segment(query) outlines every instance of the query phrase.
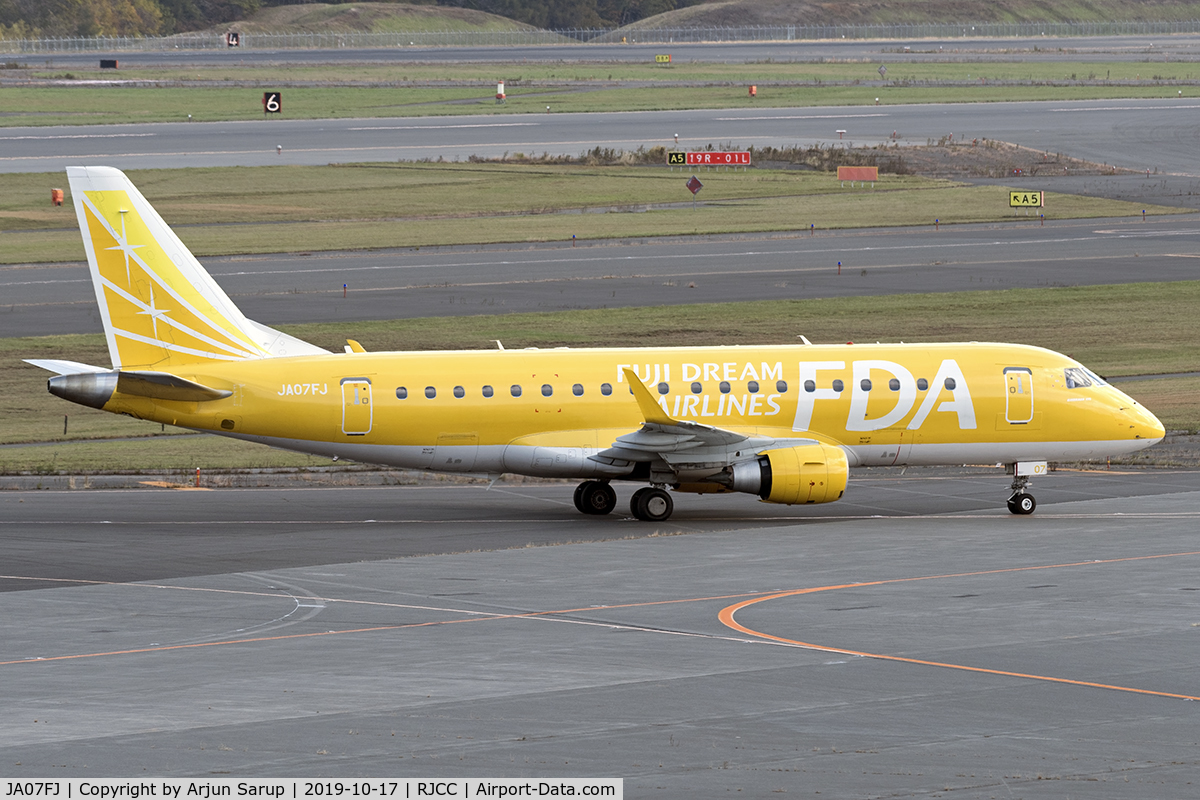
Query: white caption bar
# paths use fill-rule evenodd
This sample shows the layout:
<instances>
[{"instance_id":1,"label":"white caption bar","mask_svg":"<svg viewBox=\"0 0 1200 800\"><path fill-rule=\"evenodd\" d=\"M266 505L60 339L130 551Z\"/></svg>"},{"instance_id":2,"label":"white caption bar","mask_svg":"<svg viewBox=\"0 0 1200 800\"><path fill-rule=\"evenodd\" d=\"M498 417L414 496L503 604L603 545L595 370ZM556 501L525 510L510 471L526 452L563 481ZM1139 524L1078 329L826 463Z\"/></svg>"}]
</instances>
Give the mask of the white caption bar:
<instances>
[{"instance_id":1,"label":"white caption bar","mask_svg":"<svg viewBox=\"0 0 1200 800\"><path fill-rule=\"evenodd\" d=\"M39 798L55 798L65 800L142 800L146 798L173 800L210 800L214 798L272 798L276 800L303 800L313 798L491 798L498 800L512 798L570 797L623 799L623 779L589 779L577 778L555 779L354 779L332 780L302 779L148 779L135 781L115 779L73 779L42 781L0 781L0 800Z\"/></svg>"}]
</instances>

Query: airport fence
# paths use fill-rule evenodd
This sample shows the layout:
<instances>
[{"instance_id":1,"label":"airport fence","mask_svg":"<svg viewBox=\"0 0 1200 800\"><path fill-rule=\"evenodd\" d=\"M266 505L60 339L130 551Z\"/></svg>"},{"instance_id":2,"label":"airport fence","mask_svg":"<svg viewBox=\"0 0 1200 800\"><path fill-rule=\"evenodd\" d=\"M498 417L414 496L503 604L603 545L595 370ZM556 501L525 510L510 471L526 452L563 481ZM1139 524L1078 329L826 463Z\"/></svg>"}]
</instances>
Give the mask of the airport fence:
<instances>
[{"instance_id":1,"label":"airport fence","mask_svg":"<svg viewBox=\"0 0 1200 800\"><path fill-rule=\"evenodd\" d=\"M1200 32L1200 19L1159 22L943 23L856 25L792 25L668 28L572 29L519 29L480 31L446 31L307 33L264 33L240 32L238 49L271 50L302 49L523 46L602 43L674 44L679 43L794 41L843 39L912 41L924 39L1108 36L1115 35L1164 35ZM162 37L74 37L30 39L0 39L0 54L159 52L174 50L232 50L223 33L191 33Z\"/></svg>"}]
</instances>

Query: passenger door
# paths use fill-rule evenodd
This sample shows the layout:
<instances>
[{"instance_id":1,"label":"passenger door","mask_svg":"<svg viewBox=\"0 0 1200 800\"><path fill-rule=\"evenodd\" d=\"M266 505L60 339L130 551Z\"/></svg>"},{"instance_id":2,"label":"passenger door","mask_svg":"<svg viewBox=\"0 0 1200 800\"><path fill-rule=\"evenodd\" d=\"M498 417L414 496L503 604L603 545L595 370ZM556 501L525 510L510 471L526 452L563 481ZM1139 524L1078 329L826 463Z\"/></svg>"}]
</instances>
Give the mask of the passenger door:
<instances>
[{"instance_id":1,"label":"passenger door","mask_svg":"<svg viewBox=\"0 0 1200 800\"><path fill-rule=\"evenodd\" d=\"M1006 420L1011 424L1027 424L1033 420L1034 412L1034 391L1032 369L1024 367L1005 367L1004 371L1006 390Z\"/></svg>"},{"instance_id":2,"label":"passenger door","mask_svg":"<svg viewBox=\"0 0 1200 800\"><path fill-rule=\"evenodd\" d=\"M371 382L368 377L354 377L341 379L343 406L342 432L349 436L360 436L369 433L372 427L373 417Z\"/></svg>"}]
</instances>

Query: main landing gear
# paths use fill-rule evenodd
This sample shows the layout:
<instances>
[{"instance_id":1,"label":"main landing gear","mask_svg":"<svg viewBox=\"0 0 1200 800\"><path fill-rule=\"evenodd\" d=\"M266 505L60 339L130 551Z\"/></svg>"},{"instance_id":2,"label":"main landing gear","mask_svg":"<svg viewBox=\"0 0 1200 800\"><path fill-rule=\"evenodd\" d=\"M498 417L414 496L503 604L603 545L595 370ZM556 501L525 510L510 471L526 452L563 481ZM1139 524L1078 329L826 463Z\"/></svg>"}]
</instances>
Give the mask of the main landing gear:
<instances>
[{"instance_id":1,"label":"main landing gear","mask_svg":"<svg viewBox=\"0 0 1200 800\"><path fill-rule=\"evenodd\" d=\"M604 481L591 480L581 483L575 490L573 499L575 507L582 513L589 515L606 515L613 511L616 505L616 493L609 483ZM641 521L660 522L669 518L673 512L673 501L669 493L663 489L655 487L645 487L632 494L630 509L633 516Z\"/></svg>"},{"instance_id":2,"label":"main landing gear","mask_svg":"<svg viewBox=\"0 0 1200 800\"><path fill-rule=\"evenodd\" d=\"M667 520L673 514L673 501L669 493L660 488L652 487L646 487L635 492L631 499L630 508L634 517L642 521L659 522Z\"/></svg>"},{"instance_id":3,"label":"main landing gear","mask_svg":"<svg viewBox=\"0 0 1200 800\"><path fill-rule=\"evenodd\" d=\"M1019 476L1014 478L1011 487L1013 493L1007 501L1008 510L1013 514L1022 515L1028 515L1033 513L1036 507L1036 499L1025 491L1029 481L1029 477Z\"/></svg>"},{"instance_id":4,"label":"main landing gear","mask_svg":"<svg viewBox=\"0 0 1200 800\"><path fill-rule=\"evenodd\" d=\"M615 509L617 500L615 491L607 482L590 480L582 483L577 487L574 493L574 505L581 513L589 515L606 515Z\"/></svg>"}]
</instances>

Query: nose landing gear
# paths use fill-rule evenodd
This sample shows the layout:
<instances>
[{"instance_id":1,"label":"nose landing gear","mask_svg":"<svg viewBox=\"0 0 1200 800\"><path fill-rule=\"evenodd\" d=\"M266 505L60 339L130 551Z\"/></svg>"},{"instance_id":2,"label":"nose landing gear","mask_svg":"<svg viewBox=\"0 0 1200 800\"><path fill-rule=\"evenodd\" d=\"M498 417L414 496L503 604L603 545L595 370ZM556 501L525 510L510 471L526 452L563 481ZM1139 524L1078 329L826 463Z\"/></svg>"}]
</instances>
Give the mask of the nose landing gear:
<instances>
[{"instance_id":1,"label":"nose landing gear","mask_svg":"<svg viewBox=\"0 0 1200 800\"><path fill-rule=\"evenodd\" d=\"M1007 502L1008 509L1011 513L1019 515L1028 515L1033 513L1036 507L1036 499L1025 491L1030 479L1025 476L1016 476L1011 484L1012 494Z\"/></svg>"},{"instance_id":2,"label":"nose landing gear","mask_svg":"<svg viewBox=\"0 0 1200 800\"><path fill-rule=\"evenodd\" d=\"M574 493L574 505L581 513L589 515L607 515L615 508L617 499L615 491L608 483L603 481L590 480L582 483L577 487Z\"/></svg>"},{"instance_id":3,"label":"nose landing gear","mask_svg":"<svg viewBox=\"0 0 1200 800\"><path fill-rule=\"evenodd\" d=\"M1032 495L1022 492L1013 495L1008 499L1007 504L1009 511L1014 514L1023 515L1032 514L1036 507L1036 500Z\"/></svg>"}]
</instances>

